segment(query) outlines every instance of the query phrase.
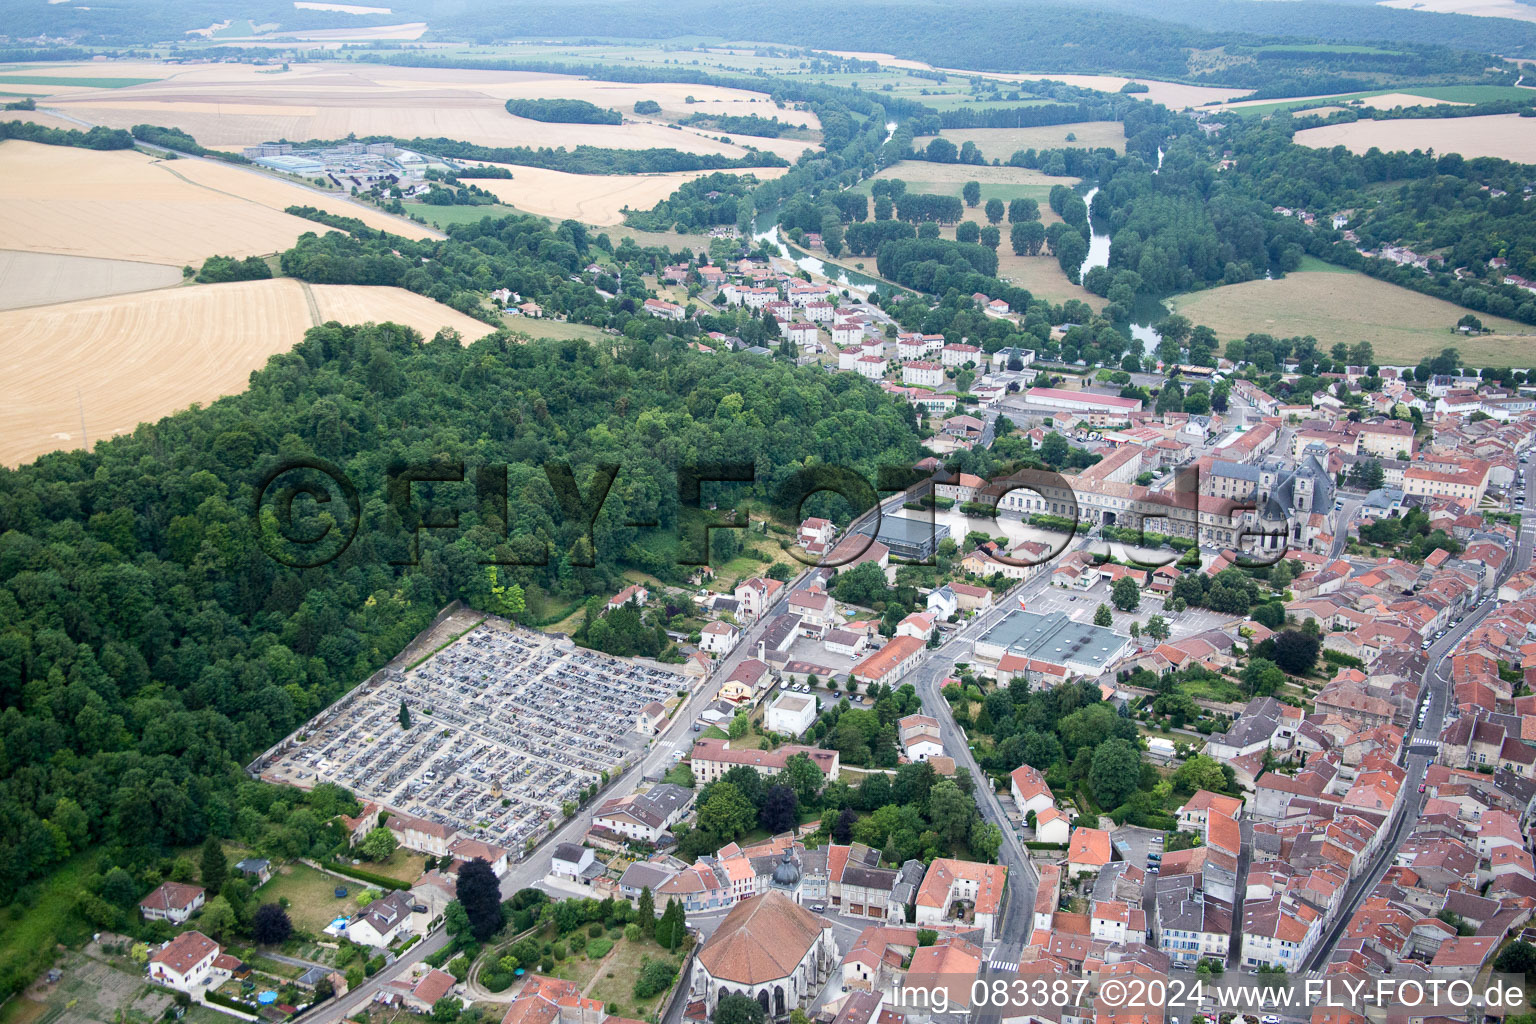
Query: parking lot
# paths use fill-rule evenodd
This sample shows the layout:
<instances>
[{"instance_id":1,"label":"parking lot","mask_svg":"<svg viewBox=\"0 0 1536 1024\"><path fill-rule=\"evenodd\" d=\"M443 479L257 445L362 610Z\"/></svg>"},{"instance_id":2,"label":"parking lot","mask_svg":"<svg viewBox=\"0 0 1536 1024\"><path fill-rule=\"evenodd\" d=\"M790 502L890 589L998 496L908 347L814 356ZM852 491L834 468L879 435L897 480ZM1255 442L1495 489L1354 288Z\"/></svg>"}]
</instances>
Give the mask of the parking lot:
<instances>
[{"instance_id":1,"label":"parking lot","mask_svg":"<svg viewBox=\"0 0 1536 1024\"><path fill-rule=\"evenodd\" d=\"M568 638L538 634L489 619L416 668L342 700L318 716L304 733L306 739L263 768L263 775L307 788L324 781L336 782L385 807L469 832L515 850L549 821L560 818L562 805L633 756L645 739L634 731L639 710L650 701L667 702L687 685L677 673L575 647ZM401 702L408 710L411 728L400 727Z\"/></svg>"},{"instance_id":2,"label":"parking lot","mask_svg":"<svg viewBox=\"0 0 1536 1024\"><path fill-rule=\"evenodd\" d=\"M1044 614L1055 611L1064 612L1076 621L1091 623L1096 610L1100 603L1110 606L1114 613L1113 630L1122 633L1128 632L1131 621L1135 620L1143 626L1152 615L1160 615L1169 623L1172 639L1176 640L1213 628L1219 624L1231 621L1232 616L1197 608L1190 608L1178 613L1167 611L1163 601L1142 590L1139 607L1134 612L1124 613L1114 609L1108 584L1101 581L1085 591L1064 589L1046 584L1039 588L1027 587L1024 599L1028 610Z\"/></svg>"}]
</instances>

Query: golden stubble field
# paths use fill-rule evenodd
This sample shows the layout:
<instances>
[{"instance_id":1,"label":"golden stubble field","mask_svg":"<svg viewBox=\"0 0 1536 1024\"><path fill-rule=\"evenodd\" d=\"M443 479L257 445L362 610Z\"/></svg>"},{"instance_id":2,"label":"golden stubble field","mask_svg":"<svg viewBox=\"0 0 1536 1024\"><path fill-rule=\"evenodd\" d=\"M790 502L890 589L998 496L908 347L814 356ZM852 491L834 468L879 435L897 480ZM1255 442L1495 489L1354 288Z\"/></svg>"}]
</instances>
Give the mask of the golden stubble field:
<instances>
[{"instance_id":1,"label":"golden stubble field","mask_svg":"<svg viewBox=\"0 0 1536 1024\"><path fill-rule=\"evenodd\" d=\"M648 210L670 195L684 183L716 172L696 171L648 175L578 175L546 169L512 165L497 165L506 167L513 175L512 179L469 179L477 186L491 192L503 201L523 211L557 219L572 218L597 227L615 226L623 222L623 209ZM787 168L762 168L746 172L761 180L777 177L786 172Z\"/></svg>"},{"instance_id":2,"label":"golden stubble field","mask_svg":"<svg viewBox=\"0 0 1536 1024\"><path fill-rule=\"evenodd\" d=\"M1522 118L1517 113L1453 118L1424 118L1380 121L1363 120L1348 124L1330 125L1304 130L1294 136L1295 142L1314 148L1329 148L1341 144L1358 155L1376 147L1384 152L1433 149L1437 153L1457 152L1468 158L1495 157L1522 163L1536 162L1536 119Z\"/></svg>"},{"instance_id":3,"label":"golden stubble field","mask_svg":"<svg viewBox=\"0 0 1536 1024\"><path fill-rule=\"evenodd\" d=\"M748 153L744 143L794 159L814 142L741 136L728 144L701 132L632 117L634 103L653 99L669 114L755 114L817 129L820 125L813 113L779 109L764 94L709 86L672 83L632 84L583 80L574 76L526 72L388 67L368 64L291 64L288 72L225 64L111 63L90 68L48 69L49 76L90 78L83 71L116 77L154 77L160 80L118 89L49 87L48 106L91 123L124 128L143 122L181 128L207 147L230 150L281 138L297 141L372 135L444 137L492 146L662 148L739 157ZM512 97L582 99L621 111L629 121L621 125L551 124L510 116L503 104ZM39 74L38 65L14 65L0 73L0 91L8 74Z\"/></svg>"},{"instance_id":4,"label":"golden stubble field","mask_svg":"<svg viewBox=\"0 0 1536 1024\"><path fill-rule=\"evenodd\" d=\"M1435 13L1459 14L1469 16L1507 18L1529 22L1536 21L1536 9L1518 0L1378 0L1378 5L1401 9Z\"/></svg>"},{"instance_id":5,"label":"golden stubble field","mask_svg":"<svg viewBox=\"0 0 1536 1024\"><path fill-rule=\"evenodd\" d=\"M1342 268L1330 270L1293 272L1278 280L1248 282L1171 297L1167 305L1193 322L1211 327L1223 339L1240 338L1253 331L1284 337L1312 335L1325 350L1334 344L1370 341L1382 362L1413 363L1453 346L1476 365L1526 366L1536 359L1536 327L1480 313L1481 321L1496 334L1464 337L1453 329L1466 308Z\"/></svg>"},{"instance_id":6,"label":"golden stubble field","mask_svg":"<svg viewBox=\"0 0 1536 1024\"><path fill-rule=\"evenodd\" d=\"M197 264L212 254L243 256L271 254L287 248L304 232L328 230L322 225L281 212L286 205L310 205L361 219L373 226L416 237L434 235L430 229L329 195L238 167L196 159L161 161L133 151L96 151L10 140L0 143L0 204L7 214L0 221L0 249L52 253L173 265Z\"/></svg>"},{"instance_id":7,"label":"golden stubble field","mask_svg":"<svg viewBox=\"0 0 1536 1024\"><path fill-rule=\"evenodd\" d=\"M0 312L0 424L0 465L12 466L52 450L80 447L83 429L91 444L196 404L245 390L250 373L263 367L270 356L289 350L316 321L368 322L392 321L409 325L429 338L442 326L458 330L466 343L490 333L490 327L422 296L399 289L350 286L307 286L291 278L187 287Z\"/></svg>"}]
</instances>

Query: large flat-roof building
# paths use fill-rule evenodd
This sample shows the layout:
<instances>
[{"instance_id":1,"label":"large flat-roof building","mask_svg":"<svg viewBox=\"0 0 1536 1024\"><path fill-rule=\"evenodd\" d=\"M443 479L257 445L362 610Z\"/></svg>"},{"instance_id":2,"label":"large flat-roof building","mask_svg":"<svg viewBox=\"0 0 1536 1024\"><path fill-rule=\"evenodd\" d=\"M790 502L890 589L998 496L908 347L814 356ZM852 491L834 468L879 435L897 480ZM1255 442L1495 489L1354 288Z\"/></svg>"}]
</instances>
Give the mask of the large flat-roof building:
<instances>
[{"instance_id":1,"label":"large flat-roof building","mask_svg":"<svg viewBox=\"0 0 1536 1024\"><path fill-rule=\"evenodd\" d=\"M1076 674L1096 677L1114 666L1129 649L1131 639L1110 629L1076 621L1063 613L1041 614L1020 609L1010 613L974 642L974 650L978 659L997 662L1007 653L1019 658L1059 665Z\"/></svg>"},{"instance_id":2,"label":"large flat-roof building","mask_svg":"<svg viewBox=\"0 0 1536 1024\"><path fill-rule=\"evenodd\" d=\"M1140 400L1090 392L1041 387L1033 387L1024 393L1025 401L1032 406L1093 414L1114 414L1123 418L1142 410L1143 404Z\"/></svg>"},{"instance_id":3,"label":"large flat-roof building","mask_svg":"<svg viewBox=\"0 0 1536 1024\"><path fill-rule=\"evenodd\" d=\"M923 560L933 556L940 542L949 536L949 529L946 525L922 519L895 515L881 517L877 540L888 547L892 555L911 560Z\"/></svg>"}]
</instances>

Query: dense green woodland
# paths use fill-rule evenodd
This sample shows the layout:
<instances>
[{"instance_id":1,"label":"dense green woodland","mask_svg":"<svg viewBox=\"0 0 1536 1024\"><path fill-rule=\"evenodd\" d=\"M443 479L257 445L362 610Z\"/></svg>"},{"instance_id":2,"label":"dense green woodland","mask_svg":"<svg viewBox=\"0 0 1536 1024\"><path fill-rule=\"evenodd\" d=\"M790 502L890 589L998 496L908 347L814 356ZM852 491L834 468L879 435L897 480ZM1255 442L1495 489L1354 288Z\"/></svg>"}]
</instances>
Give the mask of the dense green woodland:
<instances>
[{"instance_id":1,"label":"dense green woodland","mask_svg":"<svg viewBox=\"0 0 1536 1024\"><path fill-rule=\"evenodd\" d=\"M678 464L738 461L754 464L765 493L808 459L838 463L871 475L879 462L911 463L918 449L905 411L864 381L751 360L723 360L690 352L679 339L615 340L616 354L576 342L519 344L493 337L465 348L452 336L426 343L393 324L356 329L332 324L313 329L293 352L273 358L244 394L146 426L85 453L59 453L0 475L0 835L0 898L6 899L74 851L97 842L130 864L230 826L238 764L263 749L396 654L445 602L457 597L485 607L489 586L484 565L509 530L508 555L549 545L548 565L502 570L502 578L565 600L613 591L625 564L660 569L674 553ZM277 457L322 457L342 466L362 494L363 525L350 549L323 569L288 570L264 554L248 516L254 482ZM385 468L393 461L509 463L505 522L494 504L477 508L472 484L415 487L418 502L453 502L461 508L460 530L422 532L419 565L400 568L411 539L385 501ZM568 461L584 489L594 463L608 460L622 467L594 527L596 567L576 565L592 554L577 527L561 519L541 465ZM83 828L62 828L58 817L67 797L83 812ZM622 525L648 519L663 524L651 532Z\"/></svg>"},{"instance_id":2,"label":"dense green woodland","mask_svg":"<svg viewBox=\"0 0 1536 1024\"><path fill-rule=\"evenodd\" d=\"M622 116L618 111L600 107L587 101L574 99L535 99L513 98L505 102L505 109L513 115L543 122L600 124L615 125L622 123Z\"/></svg>"},{"instance_id":3,"label":"dense green woodland","mask_svg":"<svg viewBox=\"0 0 1536 1024\"><path fill-rule=\"evenodd\" d=\"M758 0L732 6L730 24L722 24L720 8L695 0L647 7L607 2L551 7L515 0L434 18L434 27L482 43L519 38L695 38L706 24L728 38L750 38L826 50L879 50L945 67L995 71L1035 70L1133 74L1248 86L1285 77L1300 86L1313 79L1368 72L1376 75L1481 74L1483 66L1469 51L1517 56L1536 51L1536 26L1514 21L1391 10L1367 4L1304 3L1273 10L1263 4L1191 0L1153 7L1124 0L1102 0L1097 6L1011 2L959 5L922 0L894 3L851 3L830 7L805 0L771 4ZM1209 72L1191 66L1191 51L1262 46L1280 40L1304 43L1314 39L1345 41L1395 40L1396 57L1290 47L1265 60L1246 55Z\"/></svg>"}]
</instances>

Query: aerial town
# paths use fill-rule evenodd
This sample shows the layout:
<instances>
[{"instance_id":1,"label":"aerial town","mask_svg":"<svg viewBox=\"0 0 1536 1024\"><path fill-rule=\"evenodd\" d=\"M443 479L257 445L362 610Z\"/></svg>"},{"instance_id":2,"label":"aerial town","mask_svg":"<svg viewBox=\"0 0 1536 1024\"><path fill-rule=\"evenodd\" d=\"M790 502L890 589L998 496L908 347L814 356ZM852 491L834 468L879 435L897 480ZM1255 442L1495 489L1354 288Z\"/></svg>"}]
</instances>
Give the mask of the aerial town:
<instances>
[{"instance_id":1,"label":"aerial town","mask_svg":"<svg viewBox=\"0 0 1536 1024\"><path fill-rule=\"evenodd\" d=\"M776 2L406 0L387 6L295 0L14 0L0 29L0 1024L1536 1024L1536 493L1528 486L1536 431L1536 0Z\"/></svg>"},{"instance_id":2,"label":"aerial town","mask_svg":"<svg viewBox=\"0 0 1536 1024\"><path fill-rule=\"evenodd\" d=\"M1212 394L1211 412L1158 411L1094 376L1015 350L994 353L892 330L874 306L834 304L837 291L747 263L666 268L669 279L710 282L723 302L765 300L806 358L837 351L825 370L869 375L931 428L919 484L849 523L809 516L792 533L797 562L736 579L703 568L688 591L634 583L604 602L603 616L692 601L702 624L680 638L681 664L610 656L499 617L461 610L428 657L381 672L251 764L253 776L308 791L327 783L353 792L363 811L341 818L356 858L324 869L376 898L326 924L327 936L387 954L390 973L351 979L327 955L305 974L349 1002L429 1011L442 998L501 1004L508 1023L591 1002L558 957L512 989L494 965L454 970L408 951L440 931L459 873L475 858L490 864L502 895L679 913L690 950L660 1001L638 1002L629 1013L704 1022L728 996L747 996L775 1019L797 1012L837 1024L936 1019L971 1012L972 984L1006 972L1039 978L1313 976L1363 971L1408 978L1474 978L1529 932L1536 882L1529 837L1536 800L1536 697L1521 666L1536 632L1536 588L1523 477L1536 431L1536 399L1467 375L1414 376L1414 367L1343 366L1309 404L1284 404L1239 375L1238 363L1151 365L1130 379L1160 390L1181 379ZM149 977L175 989L238 992L251 969L193 927L148 958ZM1082 453L1087 468L1048 479L1027 469L993 481L948 466L1003 434L1033 450ZM142 903L145 918L195 925L204 889L168 881ZM425 860L416 877L379 878L364 851L381 830L383 848ZM1092 991L1060 1020L1096 1017ZM973 374L961 414L954 373ZM946 1008L912 1002L940 985ZM884 599L918 580L908 607Z\"/></svg>"}]
</instances>

